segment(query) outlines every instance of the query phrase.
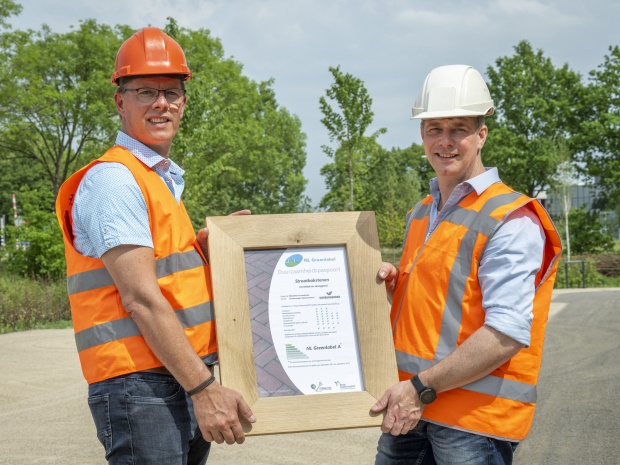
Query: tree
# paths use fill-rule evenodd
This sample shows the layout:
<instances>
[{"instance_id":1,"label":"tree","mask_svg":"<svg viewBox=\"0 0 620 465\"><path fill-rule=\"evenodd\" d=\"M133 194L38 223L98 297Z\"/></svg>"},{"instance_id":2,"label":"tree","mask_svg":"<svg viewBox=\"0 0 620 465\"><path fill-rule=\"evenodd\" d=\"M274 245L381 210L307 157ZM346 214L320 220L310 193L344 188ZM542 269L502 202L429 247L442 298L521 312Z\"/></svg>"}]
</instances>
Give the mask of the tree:
<instances>
[{"instance_id":1,"label":"tree","mask_svg":"<svg viewBox=\"0 0 620 465\"><path fill-rule=\"evenodd\" d=\"M7 231L7 246L4 252L6 270L28 277L57 278L64 276L65 268L64 246L61 231L54 213L50 211L49 206L54 200L50 189L39 190L24 186L18 193L21 205L21 213L25 223L19 226L8 226ZM16 247L17 243L22 245Z\"/></svg>"},{"instance_id":2,"label":"tree","mask_svg":"<svg viewBox=\"0 0 620 465\"><path fill-rule=\"evenodd\" d=\"M89 20L81 23L76 30L62 34L52 32L45 24L40 31L25 31L6 32L2 34L2 65L0 69L0 90L5 97L5 107L0 115L0 145L7 160L16 165L36 166L43 171L54 197L63 181L79 167L102 153L102 147L109 145L117 128L114 118L116 112L111 95L113 91L109 79L117 50L130 29L119 26L115 29Z\"/></svg>"},{"instance_id":3,"label":"tree","mask_svg":"<svg viewBox=\"0 0 620 465\"><path fill-rule=\"evenodd\" d=\"M509 179L512 187L532 197L553 185L553 176L560 161L556 147L559 141L566 141L566 148L572 161L577 150L573 137L579 130L584 111L582 106L585 90L579 74L570 70L567 64L558 69L544 56L542 50L534 51L528 41L522 41L515 48L515 54L510 57L501 57L496 60L496 68L488 67L489 88L496 107L496 115L487 119L489 134L485 151L485 164L497 166L503 179Z\"/></svg>"},{"instance_id":4,"label":"tree","mask_svg":"<svg viewBox=\"0 0 620 465\"><path fill-rule=\"evenodd\" d=\"M335 161L321 168L321 174L326 177L326 183L329 191L320 202L320 206L329 210L340 210L351 211L359 208L356 199L363 188L358 179L363 178L368 163L367 154L364 149L371 146L378 136L386 132L384 128L378 130L370 136L365 135L366 130L372 122L374 114L371 109L372 101L362 81L348 73L343 73L339 67L329 69L335 81L326 91L327 98L322 96L320 100L320 109L324 116L321 121L327 129L330 141L338 143L338 147L334 149L323 145L324 152ZM330 105L330 101L334 101L338 105L336 109Z\"/></svg>"},{"instance_id":5,"label":"tree","mask_svg":"<svg viewBox=\"0 0 620 465\"><path fill-rule=\"evenodd\" d=\"M579 139L581 151L579 160L583 162L586 174L597 178L606 195L607 204L613 208L620 200L620 50L619 46L609 47L609 54L604 57L604 61L597 69L590 72L590 82L587 88L587 97L584 101L584 107L590 110L582 125L582 129Z\"/></svg>"},{"instance_id":6,"label":"tree","mask_svg":"<svg viewBox=\"0 0 620 465\"><path fill-rule=\"evenodd\" d=\"M272 88L273 80L257 83L242 75L242 65L225 57L221 42L204 29L194 31L181 28L170 17L166 32L176 39L184 49L193 78L187 85L188 102L179 134L174 142L172 156L186 171L187 188L184 194L184 202L196 227L203 227L205 215L223 215L246 207L257 213L284 213L301 211L307 208L307 199L303 194L306 182L303 172L305 164L305 135L301 130L300 120L278 105Z\"/></svg>"},{"instance_id":7,"label":"tree","mask_svg":"<svg viewBox=\"0 0 620 465\"><path fill-rule=\"evenodd\" d=\"M566 160L558 165L558 170L555 176L556 189L560 195L562 206L563 216L563 220L565 228L565 239L564 243L567 253L567 260L571 260L571 245L570 222L569 220L571 208L572 192L572 187L575 183L576 174L576 170L570 161Z\"/></svg>"},{"instance_id":8,"label":"tree","mask_svg":"<svg viewBox=\"0 0 620 465\"><path fill-rule=\"evenodd\" d=\"M171 17L165 30L184 47L194 78L188 85L188 105L180 133L176 139L172 157L187 169L188 187L184 199L196 227L202 226L205 215L224 214L247 207L259 214L297 211L309 208L307 198L303 194L306 181L302 173L305 163L305 139L299 119L277 104L271 81L256 83L242 75L242 65L224 57L221 43L205 30L192 31L181 28ZM1 87L7 97L6 109L0 116L0 146L6 155L0 162L0 168L11 166L10 173L0 176L0 186L8 192L16 192L26 179L44 178L38 188L50 190L52 202L61 183L73 172L101 154L111 145L120 126L112 96L115 89L109 81L118 47L135 31L126 26L108 27L89 19L67 34L56 34L44 25L40 31L21 31L0 33L3 46L0 67ZM1 198L0 209L7 200Z\"/></svg>"},{"instance_id":9,"label":"tree","mask_svg":"<svg viewBox=\"0 0 620 465\"><path fill-rule=\"evenodd\" d=\"M368 141L375 146L366 150L369 154L367 170L361 183L364 187L363 194L359 198L359 210L372 210L376 212L379 237L382 247L397 248L402 245L406 214L420 199L420 175L416 168L420 165L420 153L424 153L421 146L414 144L409 148L403 149L394 148L388 151L374 141Z\"/></svg>"},{"instance_id":10,"label":"tree","mask_svg":"<svg viewBox=\"0 0 620 465\"><path fill-rule=\"evenodd\" d=\"M570 212L569 217L570 229L572 236L572 250L577 255L592 253L608 252L614 249L614 239L604 224L601 224L598 211L588 211L583 208L573 208Z\"/></svg>"},{"instance_id":11,"label":"tree","mask_svg":"<svg viewBox=\"0 0 620 465\"><path fill-rule=\"evenodd\" d=\"M0 27L5 29L10 28L10 24L6 21L10 17L19 15L23 9L21 5L11 0L0 0Z\"/></svg>"}]
</instances>

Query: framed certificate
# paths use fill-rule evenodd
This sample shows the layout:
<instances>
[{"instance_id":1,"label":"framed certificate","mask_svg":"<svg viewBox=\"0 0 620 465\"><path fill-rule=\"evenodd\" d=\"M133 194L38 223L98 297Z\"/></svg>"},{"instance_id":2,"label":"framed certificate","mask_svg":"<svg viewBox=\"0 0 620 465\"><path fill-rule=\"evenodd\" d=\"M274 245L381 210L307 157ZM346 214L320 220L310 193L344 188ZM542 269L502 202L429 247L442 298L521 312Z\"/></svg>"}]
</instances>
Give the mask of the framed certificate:
<instances>
[{"instance_id":1,"label":"framed certificate","mask_svg":"<svg viewBox=\"0 0 620 465\"><path fill-rule=\"evenodd\" d=\"M374 212L343 212L276 215L229 216L208 218L210 262L222 384L240 392L251 407L258 420L253 424L243 424L247 435L372 426L381 425L382 414L372 414L370 409L387 388L398 381L385 286L376 276L381 262Z\"/></svg>"}]
</instances>

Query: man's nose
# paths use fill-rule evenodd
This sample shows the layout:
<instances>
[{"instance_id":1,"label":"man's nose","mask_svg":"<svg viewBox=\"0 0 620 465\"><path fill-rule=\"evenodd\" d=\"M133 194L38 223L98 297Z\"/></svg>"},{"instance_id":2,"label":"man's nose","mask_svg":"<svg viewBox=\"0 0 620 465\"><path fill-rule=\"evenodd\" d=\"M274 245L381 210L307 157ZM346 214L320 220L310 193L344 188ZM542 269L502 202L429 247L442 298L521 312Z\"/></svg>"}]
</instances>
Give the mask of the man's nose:
<instances>
[{"instance_id":1,"label":"man's nose","mask_svg":"<svg viewBox=\"0 0 620 465\"><path fill-rule=\"evenodd\" d=\"M444 145L452 145L454 144L454 140L453 136L450 131L446 130L443 130L441 134L439 140L440 143Z\"/></svg>"},{"instance_id":2,"label":"man's nose","mask_svg":"<svg viewBox=\"0 0 620 465\"><path fill-rule=\"evenodd\" d=\"M158 90L158 94L156 99L154 103L153 101L153 106L161 107L165 107L169 106L169 102L167 100L165 96L165 90Z\"/></svg>"}]
</instances>

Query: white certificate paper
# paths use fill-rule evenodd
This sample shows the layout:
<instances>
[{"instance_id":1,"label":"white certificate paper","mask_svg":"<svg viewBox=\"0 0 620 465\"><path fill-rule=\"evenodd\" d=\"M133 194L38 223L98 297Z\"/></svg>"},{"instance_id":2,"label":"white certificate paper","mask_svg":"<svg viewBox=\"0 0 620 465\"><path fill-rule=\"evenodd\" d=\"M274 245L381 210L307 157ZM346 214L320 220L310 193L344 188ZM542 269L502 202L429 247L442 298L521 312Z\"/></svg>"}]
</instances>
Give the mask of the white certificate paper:
<instances>
[{"instance_id":1,"label":"white certificate paper","mask_svg":"<svg viewBox=\"0 0 620 465\"><path fill-rule=\"evenodd\" d=\"M287 249L280 257L273 271L269 290L268 303L269 323L273 345L283 369L290 380L302 394L315 394L360 391L364 390L359 357L355 323L345 248L341 247L301 248Z\"/></svg>"}]
</instances>

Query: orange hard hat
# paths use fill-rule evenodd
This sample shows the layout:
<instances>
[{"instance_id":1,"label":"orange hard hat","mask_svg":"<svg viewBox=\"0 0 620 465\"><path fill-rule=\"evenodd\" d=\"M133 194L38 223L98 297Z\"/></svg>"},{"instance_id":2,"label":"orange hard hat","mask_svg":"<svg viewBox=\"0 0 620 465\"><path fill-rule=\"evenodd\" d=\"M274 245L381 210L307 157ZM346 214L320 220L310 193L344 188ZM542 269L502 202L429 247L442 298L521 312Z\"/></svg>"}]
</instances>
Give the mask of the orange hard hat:
<instances>
[{"instance_id":1,"label":"orange hard hat","mask_svg":"<svg viewBox=\"0 0 620 465\"><path fill-rule=\"evenodd\" d=\"M126 76L169 75L182 75L184 81L191 79L192 74L187 64L184 52L178 43L158 28L148 27L137 32L124 42L118 51L115 64L115 70L110 81L115 85L119 86L119 78Z\"/></svg>"}]
</instances>

